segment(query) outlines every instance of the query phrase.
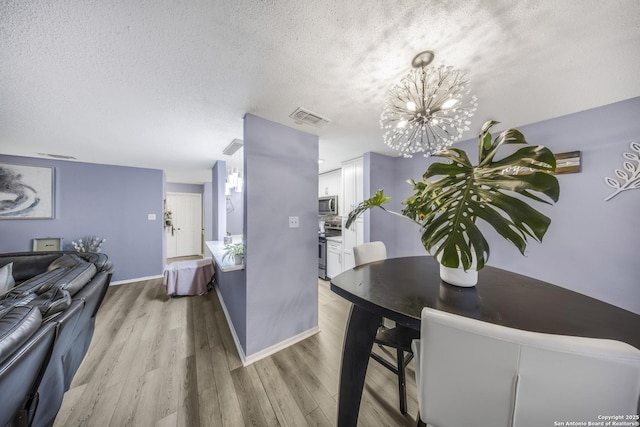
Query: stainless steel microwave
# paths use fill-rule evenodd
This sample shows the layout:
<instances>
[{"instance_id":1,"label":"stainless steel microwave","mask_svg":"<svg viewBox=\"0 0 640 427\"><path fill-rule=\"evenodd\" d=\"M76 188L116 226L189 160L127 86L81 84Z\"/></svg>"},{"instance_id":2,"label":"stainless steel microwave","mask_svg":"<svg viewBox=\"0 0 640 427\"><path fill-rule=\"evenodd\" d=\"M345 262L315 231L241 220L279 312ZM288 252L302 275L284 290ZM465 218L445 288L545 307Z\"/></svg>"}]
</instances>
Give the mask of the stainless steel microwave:
<instances>
[{"instance_id":1,"label":"stainless steel microwave","mask_svg":"<svg viewBox=\"0 0 640 427\"><path fill-rule=\"evenodd\" d=\"M338 196L324 196L319 198L319 215L338 215Z\"/></svg>"}]
</instances>

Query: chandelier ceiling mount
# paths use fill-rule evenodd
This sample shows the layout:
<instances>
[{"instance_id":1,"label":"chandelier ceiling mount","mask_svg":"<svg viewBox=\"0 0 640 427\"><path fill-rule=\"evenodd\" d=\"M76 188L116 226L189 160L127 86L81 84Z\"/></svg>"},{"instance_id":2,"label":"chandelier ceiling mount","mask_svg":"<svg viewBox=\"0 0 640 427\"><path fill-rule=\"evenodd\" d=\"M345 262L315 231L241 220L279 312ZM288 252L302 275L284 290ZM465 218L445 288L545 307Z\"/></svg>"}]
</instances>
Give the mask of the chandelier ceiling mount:
<instances>
[{"instance_id":1,"label":"chandelier ceiling mount","mask_svg":"<svg viewBox=\"0 0 640 427\"><path fill-rule=\"evenodd\" d=\"M434 60L435 56L432 51L427 50L420 53L415 56L412 61L411 64L413 68L419 68L428 66Z\"/></svg>"}]
</instances>

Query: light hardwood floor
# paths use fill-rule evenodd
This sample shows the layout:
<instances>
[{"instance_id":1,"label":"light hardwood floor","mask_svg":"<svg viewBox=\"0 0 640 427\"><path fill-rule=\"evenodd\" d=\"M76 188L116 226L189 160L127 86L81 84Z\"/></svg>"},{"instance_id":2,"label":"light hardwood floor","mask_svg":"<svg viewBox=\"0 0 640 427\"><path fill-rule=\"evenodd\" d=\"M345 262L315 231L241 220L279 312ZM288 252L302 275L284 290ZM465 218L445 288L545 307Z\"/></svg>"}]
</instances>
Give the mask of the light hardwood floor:
<instances>
[{"instance_id":1,"label":"light hardwood floor","mask_svg":"<svg viewBox=\"0 0 640 427\"><path fill-rule=\"evenodd\" d=\"M98 315L92 344L65 397L55 423L55 427L78 426L187 426L335 426L341 352L349 305L346 301L331 292L327 282L318 280L320 333L246 367L242 366L225 317L215 291L199 297L168 298L160 279L110 287ZM370 359L359 419L359 426L414 426L417 409L413 362L407 368L408 415L402 416L398 410L397 377Z\"/></svg>"}]
</instances>

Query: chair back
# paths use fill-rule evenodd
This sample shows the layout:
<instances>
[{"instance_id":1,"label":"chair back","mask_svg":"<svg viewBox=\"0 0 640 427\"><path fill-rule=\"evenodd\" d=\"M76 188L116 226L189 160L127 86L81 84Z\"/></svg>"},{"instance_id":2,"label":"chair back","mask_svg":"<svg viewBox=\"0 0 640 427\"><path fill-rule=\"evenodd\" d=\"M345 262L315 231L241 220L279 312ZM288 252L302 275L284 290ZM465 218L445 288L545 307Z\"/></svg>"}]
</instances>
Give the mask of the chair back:
<instances>
[{"instance_id":1,"label":"chair back","mask_svg":"<svg viewBox=\"0 0 640 427\"><path fill-rule=\"evenodd\" d=\"M456 426L523 427L549 425L568 421L585 422L600 422L604 414L636 414L640 389L640 349L618 341L537 333L505 327L425 307L422 312L421 339L414 341L413 346L416 357L416 374L420 416L423 421L438 427Z\"/></svg>"},{"instance_id":2,"label":"chair back","mask_svg":"<svg viewBox=\"0 0 640 427\"><path fill-rule=\"evenodd\" d=\"M23 425L17 422L18 413L24 408L29 398L35 393L41 377L49 361L55 338L56 326L53 322L43 323L41 313L37 307L18 306L4 311L0 314L0 395L2 402L0 409L0 425Z\"/></svg>"},{"instance_id":3,"label":"chair back","mask_svg":"<svg viewBox=\"0 0 640 427\"><path fill-rule=\"evenodd\" d=\"M80 318L85 307L85 301L74 299L70 306L49 322L56 326L56 336L52 352L42 378L37 387L39 399L35 408L32 427L52 426L58 412L61 406L66 389L64 379L65 375L64 368L64 360L71 348L76 345L76 340L78 332Z\"/></svg>"},{"instance_id":4,"label":"chair back","mask_svg":"<svg viewBox=\"0 0 640 427\"><path fill-rule=\"evenodd\" d=\"M353 247L353 251L354 255L355 265L358 266L371 262L383 260L387 258L386 247L384 243L380 241L376 241L374 242L366 243Z\"/></svg>"}]
</instances>

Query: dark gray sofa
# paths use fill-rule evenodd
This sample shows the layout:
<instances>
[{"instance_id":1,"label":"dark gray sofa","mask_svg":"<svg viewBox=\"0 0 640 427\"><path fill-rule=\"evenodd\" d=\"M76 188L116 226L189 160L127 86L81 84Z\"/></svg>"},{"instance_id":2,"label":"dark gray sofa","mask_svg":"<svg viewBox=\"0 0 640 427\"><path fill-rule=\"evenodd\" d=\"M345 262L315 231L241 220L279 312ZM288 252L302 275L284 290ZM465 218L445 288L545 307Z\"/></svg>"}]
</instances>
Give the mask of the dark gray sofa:
<instances>
[{"instance_id":1,"label":"dark gray sofa","mask_svg":"<svg viewBox=\"0 0 640 427\"><path fill-rule=\"evenodd\" d=\"M64 393L68 390L72 380L87 351L93 335L96 315L111 280L113 267L105 254L65 252L26 252L22 253L0 254L0 268L13 261L13 276L17 286L0 298L0 396L4 397L0 410L0 426L51 426L61 405Z\"/></svg>"}]
</instances>

